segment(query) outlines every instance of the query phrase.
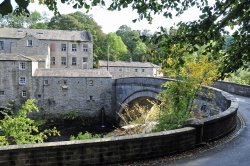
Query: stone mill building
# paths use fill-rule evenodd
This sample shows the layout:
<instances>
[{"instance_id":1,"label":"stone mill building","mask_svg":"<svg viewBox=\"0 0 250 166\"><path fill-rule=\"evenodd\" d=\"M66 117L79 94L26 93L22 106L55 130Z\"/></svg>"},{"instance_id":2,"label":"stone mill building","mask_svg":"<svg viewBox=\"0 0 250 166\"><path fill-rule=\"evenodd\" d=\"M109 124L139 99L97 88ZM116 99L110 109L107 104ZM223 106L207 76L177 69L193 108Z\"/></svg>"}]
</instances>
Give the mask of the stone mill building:
<instances>
[{"instance_id":1,"label":"stone mill building","mask_svg":"<svg viewBox=\"0 0 250 166\"><path fill-rule=\"evenodd\" d=\"M87 31L75 31L53 30L29 29L0 28L0 108L3 109L11 99L20 104L28 98L34 98L41 109L46 111L49 116L56 116L71 111L77 111L87 117L94 117L98 115L101 109L105 109L107 116L111 115L111 99L112 77L108 71L103 69L93 69L93 41L91 33Z\"/></svg>"}]
</instances>

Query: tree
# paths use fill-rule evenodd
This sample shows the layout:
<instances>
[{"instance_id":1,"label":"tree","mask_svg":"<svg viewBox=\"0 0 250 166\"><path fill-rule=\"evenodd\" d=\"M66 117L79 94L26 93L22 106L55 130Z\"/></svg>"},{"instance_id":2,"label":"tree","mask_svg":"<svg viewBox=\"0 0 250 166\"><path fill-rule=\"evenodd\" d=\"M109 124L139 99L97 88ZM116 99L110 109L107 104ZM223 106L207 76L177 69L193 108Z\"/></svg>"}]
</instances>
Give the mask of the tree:
<instances>
[{"instance_id":1,"label":"tree","mask_svg":"<svg viewBox=\"0 0 250 166\"><path fill-rule=\"evenodd\" d=\"M53 135L59 135L59 132L55 129L57 128L49 129L39 132L39 129L36 125L35 121L27 117L27 114L33 111L38 111L38 107L35 104L33 99L28 99L18 112L16 115L6 115L3 120L0 120L0 145L17 144L40 143L44 141L48 136Z\"/></svg>"},{"instance_id":2,"label":"tree","mask_svg":"<svg viewBox=\"0 0 250 166\"><path fill-rule=\"evenodd\" d=\"M108 49L109 47L109 60L113 61L120 60L128 61L130 57L128 53L128 50L126 46L123 42L120 36L118 36L114 33L109 33L107 36L106 42L107 46Z\"/></svg>"},{"instance_id":3,"label":"tree","mask_svg":"<svg viewBox=\"0 0 250 166\"><path fill-rule=\"evenodd\" d=\"M0 23L1 27L21 28L25 28L42 29L40 28L46 29L47 27L47 22L48 18L47 18L45 13L43 17L39 12L35 11L33 11L28 18L25 14L15 15L13 13L6 15L2 17L0 17Z\"/></svg>"},{"instance_id":4,"label":"tree","mask_svg":"<svg viewBox=\"0 0 250 166\"><path fill-rule=\"evenodd\" d=\"M206 51L209 52L213 52L216 57L215 53L220 51L223 47L224 41L223 35L229 33L227 29L229 27L238 27L233 30L232 36L234 37L234 44L225 52L218 55L224 57L220 60L224 65L220 68L221 77L225 77L227 73L236 71L238 68L242 67L246 68L247 64L250 60L250 38L249 40L250 26L249 22L250 18L250 1L246 0L215 0L214 4L208 4L208 0L179 0L143 1L122 0L124 1L113 1L108 7L109 10L120 10L129 6L139 14L139 18L135 20L147 19L151 23L153 14L161 14L168 18L172 18L173 15L180 16L188 9L192 7L197 7L201 12L200 18L195 21L185 23L181 22L178 25L177 36L174 44L177 43L183 43L180 45L185 45L185 43L189 43L191 48L190 51L195 51L195 45L201 46L208 43L212 40L216 43L208 47ZM77 0L73 1L69 0L63 0L62 3L68 3L75 8L85 7L88 11L93 6L101 5L105 6L105 0L97 0L89 1ZM10 0L4 0L0 5L0 13L4 15L12 12L13 10ZM30 1L15 0L18 6L15 13L25 12L28 13L27 7ZM57 6L57 1L40 1L38 2L43 3L56 14L58 13Z\"/></svg>"},{"instance_id":5,"label":"tree","mask_svg":"<svg viewBox=\"0 0 250 166\"><path fill-rule=\"evenodd\" d=\"M140 33L137 31L133 30L129 27L125 25L123 25L119 27L119 28L116 32L117 35L121 37L122 40L127 47L131 55L132 60L136 61L140 61L142 60L142 56L146 53L147 48L145 44L144 44L140 38Z\"/></svg>"}]
</instances>

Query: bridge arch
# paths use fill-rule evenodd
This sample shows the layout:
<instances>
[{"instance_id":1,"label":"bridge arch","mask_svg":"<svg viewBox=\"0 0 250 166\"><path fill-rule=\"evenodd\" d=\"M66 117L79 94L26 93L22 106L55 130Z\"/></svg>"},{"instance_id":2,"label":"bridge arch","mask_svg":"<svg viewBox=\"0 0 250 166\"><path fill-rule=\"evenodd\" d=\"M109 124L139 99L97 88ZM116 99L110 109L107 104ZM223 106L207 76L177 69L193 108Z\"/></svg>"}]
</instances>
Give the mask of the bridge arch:
<instances>
[{"instance_id":1,"label":"bridge arch","mask_svg":"<svg viewBox=\"0 0 250 166\"><path fill-rule=\"evenodd\" d=\"M120 104L120 106L117 112L120 113L122 113L123 110L125 105L129 104L132 101L138 98L143 97L147 97L152 98L157 100L156 97L159 92L157 91L151 90L147 90L147 89L145 90L137 91L133 93L123 100Z\"/></svg>"}]
</instances>

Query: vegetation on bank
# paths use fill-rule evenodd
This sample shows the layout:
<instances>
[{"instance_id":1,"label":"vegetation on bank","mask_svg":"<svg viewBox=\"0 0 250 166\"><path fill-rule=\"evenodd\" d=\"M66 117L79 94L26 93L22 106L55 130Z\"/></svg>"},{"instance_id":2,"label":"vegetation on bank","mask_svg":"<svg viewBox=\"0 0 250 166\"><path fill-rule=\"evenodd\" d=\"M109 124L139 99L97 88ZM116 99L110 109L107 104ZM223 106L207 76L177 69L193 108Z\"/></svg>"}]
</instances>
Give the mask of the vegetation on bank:
<instances>
[{"instance_id":1,"label":"vegetation on bank","mask_svg":"<svg viewBox=\"0 0 250 166\"><path fill-rule=\"evenodd\" d=\"M17 114L6 114L2 120L0 120L0 146L3 145L24 144L28 144L41 143L49 137L47 136L55 136L60 135L59 130L58 132L56 128L51 129L47 129L43 131L39 131L39 126L37 126L36 122L33 120L27 117L28 113L30 113L33 111L38 111L38 107L35 104L33 99L28 99L16 113Z\"/></svg>"}]
</instances>

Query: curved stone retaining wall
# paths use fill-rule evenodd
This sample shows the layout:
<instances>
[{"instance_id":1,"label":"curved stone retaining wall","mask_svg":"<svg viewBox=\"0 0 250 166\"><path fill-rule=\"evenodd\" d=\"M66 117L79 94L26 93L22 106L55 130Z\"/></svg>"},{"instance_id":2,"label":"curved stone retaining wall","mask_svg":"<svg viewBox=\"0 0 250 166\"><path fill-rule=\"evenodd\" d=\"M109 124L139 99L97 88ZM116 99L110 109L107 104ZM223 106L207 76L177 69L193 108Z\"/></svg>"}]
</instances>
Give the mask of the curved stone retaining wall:
<instances>
[{"instance_id":1,"label":"curved stone retaining wall","mask_svg":"<svg viewBox=\"0 0 250 166\"><path fill-rule=\"evenodd\" d=\"M209 90L216 91L215 99L221 99L220 103L222 102L223 107L227 108L225 111L218 115L207 118L200 121L196 120L191 121L188 125L193 127L186 127L179 129L162 132L147 134L107 138L103 138L84 141L69 141L48 143L29 145L16 145L0 147L0 165L25 165L29 166L34 165L106 165L110 163L114 163L132 160L136 160L162 156L171 154L187 150L193 148L202 142L212 140L225 135L235 128L235 124L238 105L233 96L225 92L214 89Z\"/></svg>"},{"instance_id":2,"label":"curved stone retaining wall","mask_svg":"<svg viewBox=\"0 0 250 166\"><path fill-rule=\"evenodd\" d=\"M243 85L235 83L222 81L217 81L214 85L214 87L225 91L231 93L250 97L250 86L248 85Z\"/></svg>"}]
</instances>

